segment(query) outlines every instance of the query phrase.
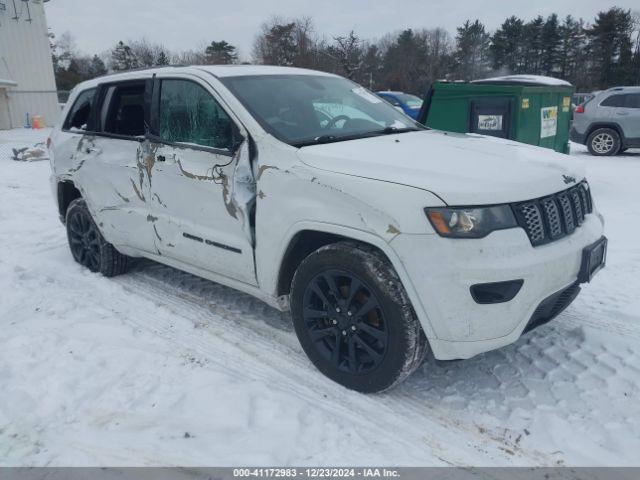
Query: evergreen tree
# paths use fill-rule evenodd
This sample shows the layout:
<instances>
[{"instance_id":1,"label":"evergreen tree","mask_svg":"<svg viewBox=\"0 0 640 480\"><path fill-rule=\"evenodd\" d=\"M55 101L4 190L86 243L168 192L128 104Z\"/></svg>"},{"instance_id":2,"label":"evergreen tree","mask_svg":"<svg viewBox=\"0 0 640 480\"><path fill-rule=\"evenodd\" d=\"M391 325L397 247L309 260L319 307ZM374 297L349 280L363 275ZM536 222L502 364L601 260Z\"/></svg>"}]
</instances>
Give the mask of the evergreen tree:
<instances>
[{"instance_id":1,"label":"evergreen tree","mask_svg":"<svg viewBox=\"0 0 640 480\"><path fill-rule=\"evenodd\" d=\"M632 81L634 76L632 69L632 45L633 21L630 11L615 7L598 14L593 25L585 30L589 41L589 50L591 63L590 69L596 88L605 88L616 85L621 85Z\"/></svg>"},{"instance_id":2,"label":"evergreen tree","mask_svg":"<svg viewBox=\"0 0 640 480\"><path fill-rule=\"evenodd\" d=\"M520 47L522 52L522 57L519 68L514 73L533 74L541 74L542 70L541 66L542 62L543 42L543 37L544 19L540 16L537 17L531 21L524 24Z\"/></svg>"},{"instance_id":3,"label":"evergreen tree","mask_svg":"<svg viewBox=\"0 0 640 480\"><path fill-rule=\"evenodd\" d=\"M107 69L102 59L98 55L94 55L90 60L89 69L89 74L90 78L93 78L107 74Z\"/></svg>"},{"instance_id":4,"label":"evergreen tree","mask_svg":"<svg viewBox=\"0 0 640 480\"><path fill-rule=\"evenodd\" d=\"M236 47L223 40L219 42L213 41L205 48L205 56L207 64L232 64L236 62L238 58Z\"/></svg>"},{"instance_id":5,"label":"evergreen tree","mask_svg":"<svg viewBox=\"0 0 640 480\"><path fill-rule=\"evenodd\" d=\"M542 28L542 46L540 66L540 72L544 75L551 76L555 76L559 74L561 36L560 27L557 14L551 14L546 20Z\"/></svg>"},{"instance_id":6,"label":"evergreen tree","mask_svg":"<svg viewBox=\"0 0 640 480\"><path fill-rule=\"evenodd\" d=\"M161 50L158 55L156 59L155 64L157 66L165 66L170 64L170 62L168 56L165 52L164 50Z\"/></svg>"},{"instance_id":7,"label":"evergreen tree","mask_svg":"<svg viewBox=\"0 0 640 480\"><path fill-rule=\"evenodd\" d=\"M505 20L501 26L496 30L491 38L491 43L490 50L492 58L492 65L495 70L503 71L501 73L520 73L523 65L523 46L522 46L524 30L524 25L522 20L513 15Z\"/></svg>"},{"instance_id":8,"label":"evergreen tree","mask_svg":"<svg viewBox=\"0 0 640 480\"><path fill-rule=\"evenodd\" d=\"M588 80L584 74L584 62L586 46L586 39L584 31L584 23L581 19L576 21L570 14L564 20L559 29L560 37L560 42L558 56L558 76L572 83L579 89L586 88L588 84Z\"/></svg>"},{"instance_id":9,"label":"evergreen tree","mask_svg":"<svg viewBox=\"0 0 640 480\"><path fill-rule=\"evenodd\" d=\"M477 19L472 23L468 20L460 27L457 28L457 34L455 39L456 49L454 53L455 71L455 78L467 81L485 77L489 70L489 56L490 36L485 30L485 26Z\"/></svg>"},{"instance_id":10,"label":"evergreen tree","mask_svg":"<svg viewBox=\"0 0 640 480\"><path fill-rule=\"evenodd\" d=\"M119 71L130 70L138 67L139 63L136 57L133 53L130 47L120 40L115 48L111 52L111 66L114 71Z\"/></svg>"}]
</instances>

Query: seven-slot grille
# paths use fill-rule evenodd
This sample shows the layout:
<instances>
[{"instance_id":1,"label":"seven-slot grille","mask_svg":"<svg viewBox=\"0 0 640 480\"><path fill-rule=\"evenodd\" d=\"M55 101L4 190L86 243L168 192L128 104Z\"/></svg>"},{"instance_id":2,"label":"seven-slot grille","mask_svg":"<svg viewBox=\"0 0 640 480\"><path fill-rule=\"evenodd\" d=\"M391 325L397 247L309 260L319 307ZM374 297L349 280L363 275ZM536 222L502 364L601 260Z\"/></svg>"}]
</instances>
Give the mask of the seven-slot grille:
<instances>
[{"instance_id":1,"label":"seven-slot grille","mask_svg":"<svg viewBox=\"0 0 640 480\"><path fill-rule=\"evenodd\" d=\"M583 223L586 214L591 213L593 209L590 191L587 182L583 182L569 189L553 195L512 205L519 225L526 231L533 246L539 246L562 238L572 233Z\"/></svg>"}]
</instances>

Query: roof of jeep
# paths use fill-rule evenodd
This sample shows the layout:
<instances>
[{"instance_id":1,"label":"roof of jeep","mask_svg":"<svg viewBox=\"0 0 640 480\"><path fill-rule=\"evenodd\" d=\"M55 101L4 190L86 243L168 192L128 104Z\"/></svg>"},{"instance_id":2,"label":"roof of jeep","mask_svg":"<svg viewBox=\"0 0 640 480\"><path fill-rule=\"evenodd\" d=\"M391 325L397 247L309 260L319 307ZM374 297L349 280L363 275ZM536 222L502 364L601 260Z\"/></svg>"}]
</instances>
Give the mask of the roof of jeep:
<instances>
[{"instance_id":1,"label":"roof of jeep","mask_svg":"<svg viewBox=\"0 0 640 480\"><path fill-rule=\"evenodd\" d=\"M82 83L80 84L82 88L90 88L101 83L119 81L131 80L148 77L153 74L176 73L199 73L206 72L220 78L227 77L231 77L265 75L305 75L328 76L336 76L329 73L301 68L259 65L192 65L188 66L174 66L139 69L105 75Z\"/></svg>"}]
</instances>

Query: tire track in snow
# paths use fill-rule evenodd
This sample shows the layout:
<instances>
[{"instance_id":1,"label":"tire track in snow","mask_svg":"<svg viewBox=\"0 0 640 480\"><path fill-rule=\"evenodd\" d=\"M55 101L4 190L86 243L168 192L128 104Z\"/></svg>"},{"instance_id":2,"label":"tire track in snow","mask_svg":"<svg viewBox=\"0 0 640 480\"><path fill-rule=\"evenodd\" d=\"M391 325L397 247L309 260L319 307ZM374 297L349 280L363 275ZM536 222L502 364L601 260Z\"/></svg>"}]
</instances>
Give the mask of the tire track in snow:
<instances>
[{"instance_id":1,"label":"tire track in snow","mask_svg":"<svg viewBox=\"0 0 640 480\"><path fill-rule=\"evenodd\" d=\"M531 454L539 462L551 464L552 460L541 453L519 451L515 446L506 444L502 438L487 433L488 429L467 424L451 415L453 411L424 403L419 390L411 388L411 377L405 384L408 393L391 392L375 396L367 396L349 392L326 379L311 366L298 344L288 314L283 314L248 295L168 267L148 264L125 277L117 279L125 288L173 311L197 327L224 329L223 341L234 342L237 336L249 340L244 343L234 343L234 347L253 357L277 362L274 366L282 387L298 389L302 386L309 390L307 398L317 403L319 397L326 408L333 411L337 407L353 421L353 410L361 409L363 401L374 410L384 406L388 413L397 416L399 410L407 424L401 427L414 430L414 436L438 451L437 455L443 462L465 464L469 459L446 459L449 450L434 438L439 432L430 431L426 423L436 423L437 430L446 430L445 438L451 435L451 430L458 431L457 444L461 433L468 437L469 448L510 461L514 450L515 456L528 463L532 462ZM199 334L178 338L172 327L163 329L162 334L186 348L193 348L210 360L220 354ZM399 428L397 424L387 424L383 430L386 437ZM273 381L274 370L259 376L261 380ZM138 326L155 330L158 324L144 322ZM239 376L247 376L246 368L233 370ZM264 358L262 352L275 350L274 354ZM360 425L370 425L369 420L363 420ZM400 438L404 441L406 429ZM234 368L225 363L225 368ZM324 401L325 396L333 401ZM336 406L336 398L341 400ZM346 400L345 391L350 398Z\"/></svg>"}]
</instances>

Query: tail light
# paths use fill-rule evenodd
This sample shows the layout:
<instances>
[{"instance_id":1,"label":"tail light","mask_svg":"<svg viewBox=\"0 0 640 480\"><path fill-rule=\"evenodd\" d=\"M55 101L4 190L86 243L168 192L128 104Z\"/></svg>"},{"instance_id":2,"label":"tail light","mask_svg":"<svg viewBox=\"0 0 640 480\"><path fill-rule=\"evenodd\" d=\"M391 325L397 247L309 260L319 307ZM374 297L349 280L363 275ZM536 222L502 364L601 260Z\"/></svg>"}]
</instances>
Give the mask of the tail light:
<instances>
[{"instance_id":1,"label":"tail light","mask_svg":"<svg viewBox=\"0 0 640 480\"><path fill-rule=\"evenodd\" d=\"M584 113L584 106L583 104L579 104L575 109L574 113Z\"/></svg>"}]
</instances>

